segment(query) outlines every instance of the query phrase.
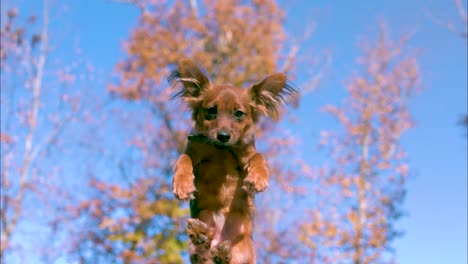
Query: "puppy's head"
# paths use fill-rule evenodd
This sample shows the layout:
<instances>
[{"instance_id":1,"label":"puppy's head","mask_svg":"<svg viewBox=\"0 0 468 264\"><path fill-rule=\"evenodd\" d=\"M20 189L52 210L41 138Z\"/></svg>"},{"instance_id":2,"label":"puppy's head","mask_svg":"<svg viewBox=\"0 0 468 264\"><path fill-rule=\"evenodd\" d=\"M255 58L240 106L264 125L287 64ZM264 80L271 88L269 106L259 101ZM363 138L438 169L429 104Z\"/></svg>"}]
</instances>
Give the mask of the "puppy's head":
<instances>
[{"instance_id":1,"label":"puppy's head","mask_svg":"<svg viewBox=\"0 0 468 264\"><path fill-rule=\"evenodd\" d=\"M294 96L297 92L292 86L287 83L286 75L282 73L274 74L255 84L248 89L244 89L229 85L214 85L210 81L194 63L186 59L182 59L178 64L178 69L171 74L169 81L173 83L181 83L184 87L175 95L189 104L193 112L192 116L195 123L195 132L197 137L201 138L218 147L229 147L238 144L249 144L253 143L253 127L261 115L266 115L274 119L278 119L278 111L280 106L290 97Z\"/></svg>"}]
</instances>

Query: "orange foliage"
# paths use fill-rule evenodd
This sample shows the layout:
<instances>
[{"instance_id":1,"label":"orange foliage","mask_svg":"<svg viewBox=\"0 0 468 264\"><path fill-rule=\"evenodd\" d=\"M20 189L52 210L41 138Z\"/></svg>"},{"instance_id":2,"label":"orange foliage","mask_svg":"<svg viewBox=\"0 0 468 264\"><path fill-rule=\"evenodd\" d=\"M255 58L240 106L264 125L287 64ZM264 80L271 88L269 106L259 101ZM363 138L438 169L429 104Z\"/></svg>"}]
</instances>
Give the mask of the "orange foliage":
<instances>
[{"instance_id":1,"label":"orange foliage","mask_svg":"<svg viewBox=\"0 0 468 264\"><path fill-rule=\"evenodd\" d=\"M348 97L342 107L326 106L325 110L333 115L343 127L343 134L334 134L329 131L323 132L322 146L331 152L333 163L327 168L319 171L316 175L320 188L327 190L321 193L323 201L312 213L311 220L302 226L305 233L303 240L307 244L314 259L329 263L373 263L386 261L384 253L390 247L390 243L398 234L393 223L401 214L400 204L405 194L405 184L408 171L406 155L399 142L404 132L410 129L413 123L408 110L408 101L420 88L420 80L418 64L413 54L408 54L405 49L408 40L406 36L396 41L391 40L386 27L381 27L377 41L363 44L363 56L357 59L362 68L362 73L354 77L347 85Z\"/></svg>"}]
</instances>

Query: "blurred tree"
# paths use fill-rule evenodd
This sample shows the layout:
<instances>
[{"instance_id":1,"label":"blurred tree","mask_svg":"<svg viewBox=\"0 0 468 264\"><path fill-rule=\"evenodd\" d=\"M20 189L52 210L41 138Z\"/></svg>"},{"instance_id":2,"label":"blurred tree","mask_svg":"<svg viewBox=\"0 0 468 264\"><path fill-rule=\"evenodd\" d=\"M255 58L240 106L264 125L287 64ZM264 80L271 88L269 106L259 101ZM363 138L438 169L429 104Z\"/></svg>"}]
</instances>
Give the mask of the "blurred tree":
<instances>
[{"instance_id":1,"label":"blurred tree","mask_svg":"<svg viewBox=\"0 0 468 264\"><path fill-rule=\"evenodd\" d=\"M400 205L405 195L405 184L408 173L408 165L405 153L400 144L401 136L414 125L407 108L409 100L420 88L420 77L418 63L414 55L405 51L409 37L405 36L397 41L391 39L387 29L381 26L377 40L373 43L365 43L363 47L364 55L357 60L363 70L345 86L349 96L341 107L331 105L325 106L325 111L331 113L343 127L343 133L335 133L331 131L323 131L321 145L325 150L329 151L330 161L315 172L315 180L319 182L319 201L317 206L310 214L309 223L302 225L303 232L302 239L309 248L310 255L315 263L383 263L390 259L387 254L391 248L391 242L399 234L394 225L402 213Z\"/></svg>"},{"instance_id":2,"label":"blurred tree","mask_svg":"<svg viewBox=\"0 0 468 264\"><path fill-rule=\"evenodd\" d=\"M244 87L277 71L289 72L294 66L296 46L291 47L290 52L286 52L287 44L283 26L283 13L275 2L270 0L236 1L216 1L212 0L198 1L164 1L137 0L117 2L133 4L141 9L141 15L138 24L125 46L128 58L117 65L118 80L108 88L115 97L135 102L144 108L141 115L135 116L138 132L131 141L132 147L138 150L141 170L128 175L128 170L121 174L130 181L127 186L117 183L111 184L107 180L97 179L91 184L95 191L93 197L69 208L71 218L83 219L84 232L78 233L71 249L83 263L93 263L106 258L125 263L182 263L186 249L185 220L188 215L187 204L176 201L171 192L172 166L185 145L191 122L189 113L183 104L170 100L175 91L165 82L171 66L183 57L189 57L206 70L213 83L228 83ZM263 120L258 135L265 143L260 147L270 160L272 175L272 189L277 188L283 190L283 196L294 193L294 181L298 175L286 169L284 158L280 161L279 154L285 154L293 141L275 129L271 121ZM279 237L285 235L266 222L256 224L258 231L257 240L262 248L273 246L264 244L265 237L278 243L288 243ZM282 203L270 203L278 213ZM292 257L286 252L282 252L281 258ZM268 199L269 191L259 197Z\"/></svg>"},{"instance_id":3,"label":"blurred tree","mask_svg":"<svg viewBox=\"0 0 468 264\"><path fill-rule=\"evenodd\" d=\"M45 233L54 232L48 228L48 223L54 214L53 207L65 196L57 183L60 166L54 162L54 156L61 152L61 136L66 126L73 122L81 104L73 90L67 89L69 83L73 82L74 77L64 71L55 71L47 62L51 50L49 38L49 7L45 0L42 16L24 16L16 7L7 8L7 3L2 1L1 40L0 58L1 62L1 130L0 134L1 150L1 189L0 193L1 207L1 233L0 262L16 262L32 251L51 250L53 243L49 244L47 249L41 247ZM24 233L34 237L37 244L31 249L32 244L24 243Z\"/></svg>"}]
</instances>

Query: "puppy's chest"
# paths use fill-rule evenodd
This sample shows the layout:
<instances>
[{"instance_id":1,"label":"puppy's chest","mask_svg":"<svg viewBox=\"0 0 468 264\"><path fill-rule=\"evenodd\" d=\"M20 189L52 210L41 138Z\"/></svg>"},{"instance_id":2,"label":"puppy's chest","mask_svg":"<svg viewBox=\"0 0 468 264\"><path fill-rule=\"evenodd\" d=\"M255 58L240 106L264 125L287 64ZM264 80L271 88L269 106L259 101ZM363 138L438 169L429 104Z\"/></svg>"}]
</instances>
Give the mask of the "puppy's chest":
<instances>
[{"instance_id":1,"label":"puppy's chest","mask_svg":"<svg viewBox=\"0 0 468 264\"><path fill-rule=\"evenodd\" d=\"M196 179L199 183L212 184L220 183L229 184L232 182L236 182L240 179L244 178L244 173L242 169L242 165L238 161L234 154L227 150L219 150L215 151L211 151L204 153L199 153L199 158L198 156L194 165L194 174Z\"/></svg>"},{"instance_id":2,"label":"puppy's chest","mask_svg":"<svg viewBox=\"0 0 468 264\"><path fill-rule=\"evenodd\" d=\"M219 208L228 207L236 196L237 191L242 183L245 176L241 166L238 162L237 158L228 150L216 150L207 151L203 153L198 153L199 157L194 160L195 162L194 166L195 184L197 191L198 201L201 208Z\"/></svg>"}]
</instances>

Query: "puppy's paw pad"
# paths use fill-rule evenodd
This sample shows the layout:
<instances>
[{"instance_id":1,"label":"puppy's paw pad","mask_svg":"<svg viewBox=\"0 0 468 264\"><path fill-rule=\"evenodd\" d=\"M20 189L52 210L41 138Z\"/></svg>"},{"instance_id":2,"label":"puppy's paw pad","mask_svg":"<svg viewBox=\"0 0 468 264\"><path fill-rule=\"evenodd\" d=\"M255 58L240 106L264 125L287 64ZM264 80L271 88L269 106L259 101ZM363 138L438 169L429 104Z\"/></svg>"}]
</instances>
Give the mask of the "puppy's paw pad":
<instances>
[{"instance_id":1,"label":"puppy's paw pad","mask_svg":"<svg viewBox=\"0 0 468 264\"><path fill-rule=\"evenodd\" d=\"M217 264L227 264L230 262L231 258L231 250L232 244L231 246L231 241L227 240L222 242L212 249L212 254L214 263Z\"/></svg>"},{"instance_id":2,"label":"puppy's paw pad","mask_svg":"<svg viewBox=\"0 0 468 264\"><path fill-rule=\"evenodd\" d=\"M201 245L205 244L208 245L211 243L212 235L213 235L208 225L198 219L191 218L187 220L187 232L190 239L194 245Z\"/></svg>"},{"instance_id":3,"label":"puppy's paw pad","mask_svg":"<svg viewBox=\"0 0 468 264\"><path fill-rule=\"evenodd\" d=\"M251 195L255 194L257 192L261 192L265 190L269 185L269 183L267 177L253 177L249 176L244 180L243 187L244 190Z\"/></svg>"},{"instance_id":4,"label":"puppy's paw pad","mask_svg":"<svg viewBox=\"0 0 468 264\"><path fill-rule=\"evenodd\" d=\"M251 195L255 194L255 190L254 183L251 182L246 179L243 184L242 189L245 191L250 195Z\"/></svg>"}]
</instances>

